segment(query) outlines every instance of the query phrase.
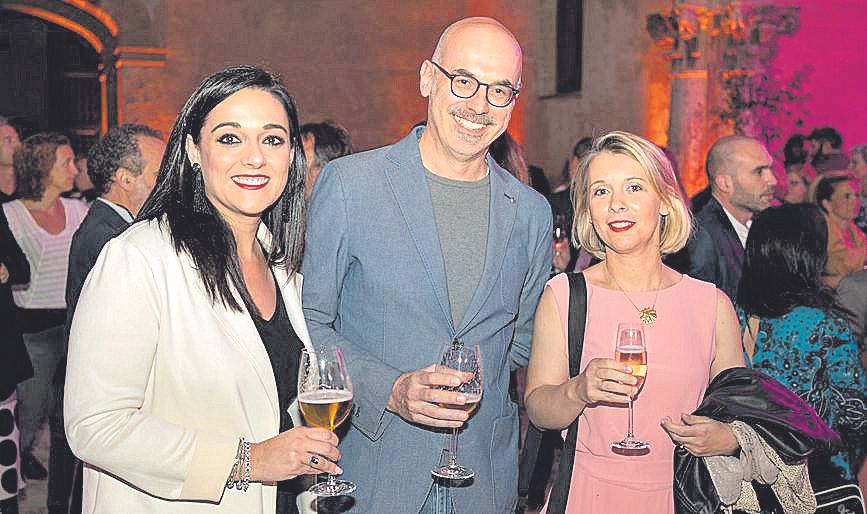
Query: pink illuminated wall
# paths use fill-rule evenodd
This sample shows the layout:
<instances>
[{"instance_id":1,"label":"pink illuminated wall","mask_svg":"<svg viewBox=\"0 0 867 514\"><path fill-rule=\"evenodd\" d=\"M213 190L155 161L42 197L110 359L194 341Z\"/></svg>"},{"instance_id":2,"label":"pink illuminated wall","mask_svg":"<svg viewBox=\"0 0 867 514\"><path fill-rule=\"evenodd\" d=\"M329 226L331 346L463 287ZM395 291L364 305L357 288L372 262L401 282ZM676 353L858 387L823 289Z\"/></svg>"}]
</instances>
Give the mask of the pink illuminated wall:
<instances>
[{"instance_id":1,"label":"pink illuminated wall","mask_svg":"<svg viewBox=\"0 0 867 514\"><path fill-rule=\"evenodd\" d=\"M794 34L781 37L774 65L785 77L809 63L813 70L807 77L804 89L810 96L805 102L805 126L800 131L807 134L812 128L828 125L835 127L842 133L845 151L855 144L867 143L867 0L775 0L778 5L796 5L800 7L800 29ZM785 129L780 147L789 134Z\"/></svg>"}]
</instances>

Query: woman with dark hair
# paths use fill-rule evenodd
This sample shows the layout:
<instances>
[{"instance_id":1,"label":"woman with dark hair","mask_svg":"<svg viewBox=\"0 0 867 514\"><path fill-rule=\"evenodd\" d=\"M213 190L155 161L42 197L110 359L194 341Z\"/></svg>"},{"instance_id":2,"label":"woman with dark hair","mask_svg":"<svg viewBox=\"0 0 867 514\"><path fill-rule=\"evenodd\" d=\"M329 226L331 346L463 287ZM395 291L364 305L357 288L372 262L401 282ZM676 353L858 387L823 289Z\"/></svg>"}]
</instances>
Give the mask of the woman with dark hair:
<instances>
[{"instance_id":1,"label":"woman with dark hair","mask_svg":"<svg viewBox=\"0 0 867 514\"><path fill-rule=\"evenodd\" d=\"M169 513L212 512L279 513L295 511L293 492L281 482L304 474L339 473L337 438L328 430L297 426L296 383L300 350L311 347L301 308L301 277L296 271L301 260L304 231L304 159L295 104L279 80L269 72L247 65L224 70L206 78L184 105L172 130L155 188L132 227L106 245L83 288L71 326L65 401L66 429L72 451L86 463L83 500L85 512Z\"/></svg>"},{"instance_id":2,"label":"woman with dark hair","mask_svg":"<svg viewBox=\"0 0 867 514\"><path fill-rule=\"evenodd\" d=\"M867 260L867 236L854 224L860 209L861 195L860 184L849 171L840 171L823 174L813 185L812 196L816 204L824 211L828 228L828 260L825 270L825 281L835 288L842 278L863 268Z\"/></svg>"},{"instance_id":3,"label":"woman with dark hair","mask_svg":"<svg viewBox=\"0 0 867 514\"><path fill-rule=\"evenodd\" d=\"M14 153L13 162L17 199L2 205L9 228L28 261L31 271L29 284L13 287L12 295L17 309L17 321L33 365L34 374L31 379L21 382L18 387L18 412L21 434L21 468L26 479L45 479L47 471L31 452L38 429L47 414L52 379L63 352L66 311L65 288L72 237L86 215L87 207L84 203L59 196L72 188L77 171L73 163L74 155L69 138L57 133L40 133L26 138Z\"/></svg>"},{"instance_id":4,"label":"woman with dark hair","mask_svg":"<svg viewBox=\"0 0 867 514\"><path fill-rule=\"evenodd\" d=\"M834 291L824 284L821 277L827 258L827 223L819 208L811 204L788 204L769 208L754 217L745 249L745 262L737 299L745 355L753 367L776 378L810 404L828 425L841 435L845 447L829 455L810 458L810 477L815 486L832 485L841 481L855 481L867 437L867 381L845 312L838 304Z\"/></svg>"}]
</instances>

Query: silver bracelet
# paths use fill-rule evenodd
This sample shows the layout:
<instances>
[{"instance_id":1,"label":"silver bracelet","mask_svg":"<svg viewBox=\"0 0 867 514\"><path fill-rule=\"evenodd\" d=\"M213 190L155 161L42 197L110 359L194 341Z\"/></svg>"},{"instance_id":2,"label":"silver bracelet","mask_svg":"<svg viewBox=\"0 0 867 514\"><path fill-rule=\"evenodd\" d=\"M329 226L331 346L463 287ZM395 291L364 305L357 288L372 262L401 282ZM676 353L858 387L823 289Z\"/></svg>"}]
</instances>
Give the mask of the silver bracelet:
<instances>
[{"instance_id":1,"label":"silver bracelet","mask_svg":"<svg viewBox=\"0 0 867 514\"><path fill-rule=\"evenodd\" d=\"M243 465L243 478L237 488L245 492L247 491L250 482L251 468L251 443L241 438Z\"/></svg>"},{"instance_id":2,"label":"silver bracelet","mask_svg":"<svg viewBox=\"0 0 867 514\"><path fill-rule=\"evenodd\" d=\"M250 453L251 443L240 437L235 459L226 486L230 489L234 488L240 491L246 492L249 486L251 470Z\"/></svg>"}]
</instances>

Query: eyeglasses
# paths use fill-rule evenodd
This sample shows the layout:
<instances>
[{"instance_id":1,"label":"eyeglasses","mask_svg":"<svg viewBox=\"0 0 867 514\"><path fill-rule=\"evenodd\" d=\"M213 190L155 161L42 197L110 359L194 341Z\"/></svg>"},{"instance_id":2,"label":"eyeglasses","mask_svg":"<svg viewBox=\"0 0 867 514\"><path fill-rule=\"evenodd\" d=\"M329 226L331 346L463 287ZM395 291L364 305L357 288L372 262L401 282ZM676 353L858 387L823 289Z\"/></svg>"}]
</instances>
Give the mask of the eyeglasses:
<instances>
[{"instance_id":1,"label":"eyeglasses","mask_svg":"<svg viewBox=\"0 0 867 514\"><path fill-rule=\"evenodd\" d=\"M429 61L440 71L450 79L451 91L455 96L465 99L472 98L482 85L486 87L486 98L489 104L495 107L506 107L516 99L520 92L520 90L504 84L489 84L483 83L474 77L466 75L451 74L439 64L433 61Z\"/></svg>"}]
</instances>

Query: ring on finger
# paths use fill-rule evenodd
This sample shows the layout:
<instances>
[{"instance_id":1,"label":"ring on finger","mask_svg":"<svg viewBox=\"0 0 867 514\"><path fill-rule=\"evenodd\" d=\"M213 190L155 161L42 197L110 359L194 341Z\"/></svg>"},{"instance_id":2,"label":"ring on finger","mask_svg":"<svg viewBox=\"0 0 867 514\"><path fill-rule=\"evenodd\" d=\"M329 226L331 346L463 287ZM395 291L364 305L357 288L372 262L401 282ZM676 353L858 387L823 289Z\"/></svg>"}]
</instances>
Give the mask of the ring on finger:
<instances>
[{"instance_id":1,"label":"ring on finger","mask_svg":"<svg viewBox=\"0 0 867 514\"><path fill-rule=\"evenodd\" d=\"M315 455L311 455L310 459L309 460L310 466L313 467L319 464L320 462L319 458Z\"/></svg>"}]
</instances>

